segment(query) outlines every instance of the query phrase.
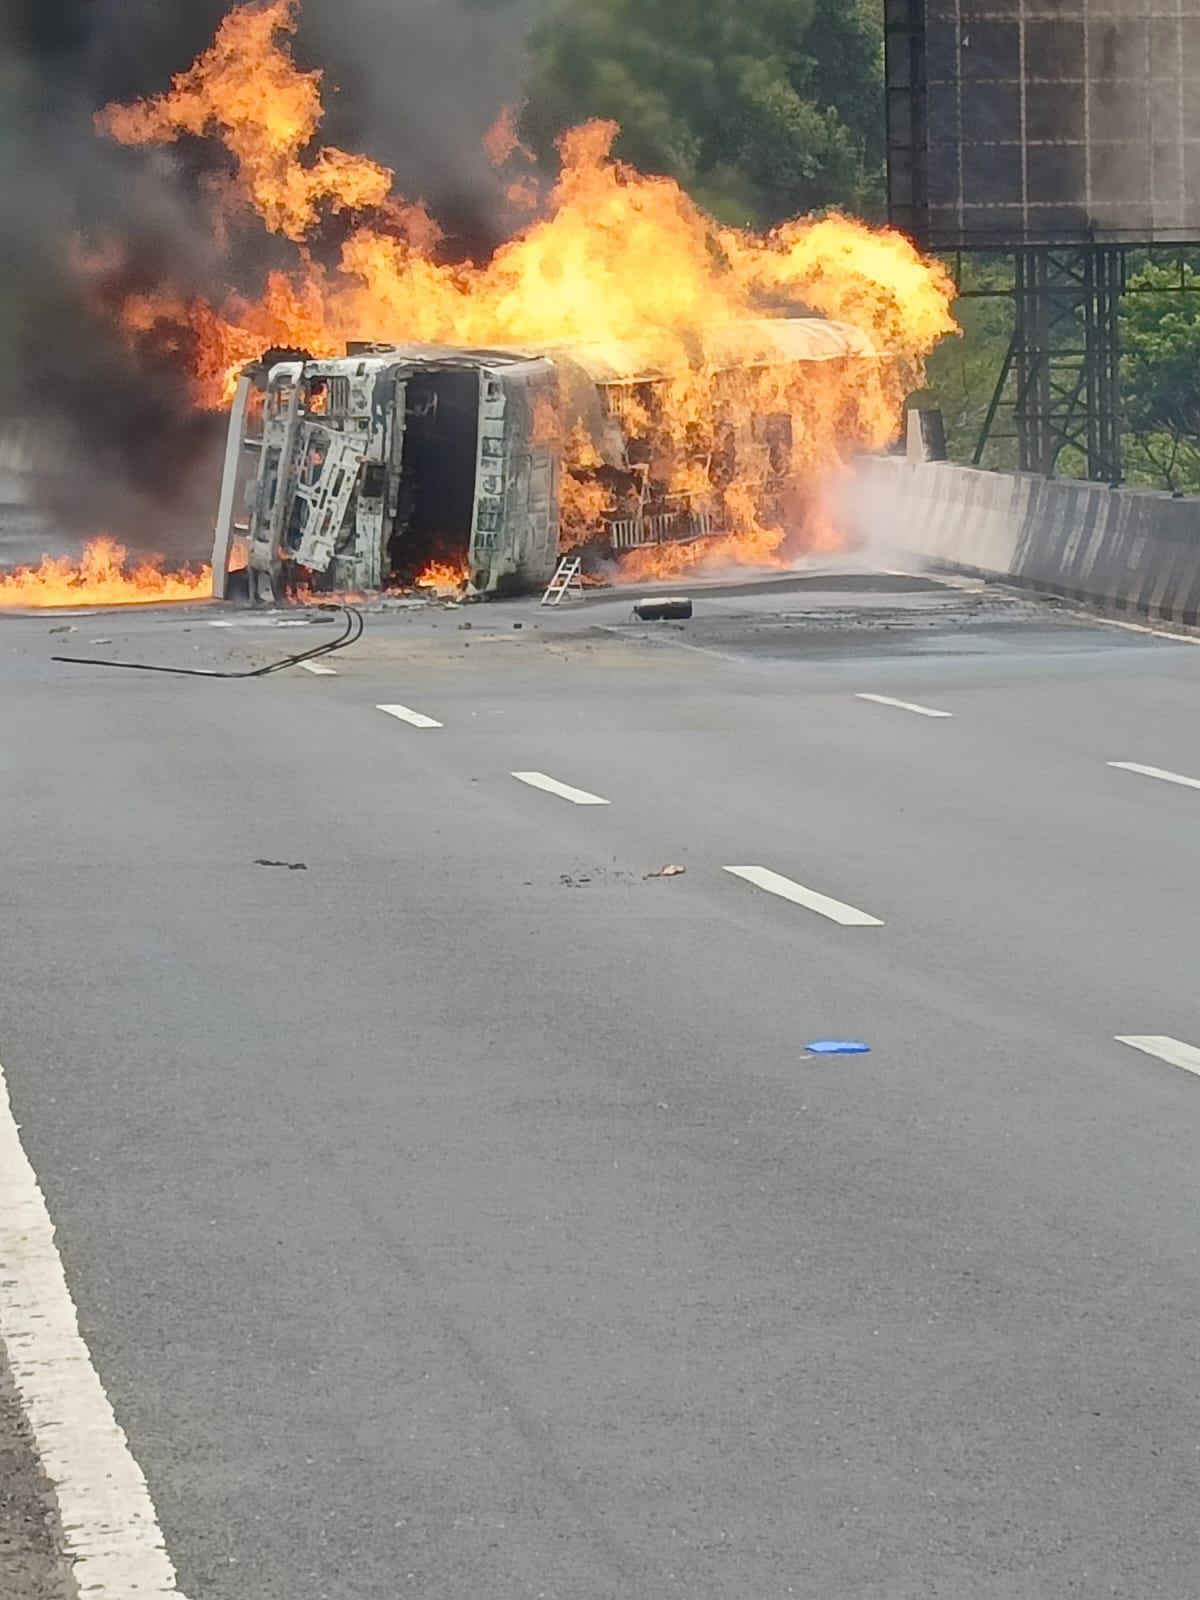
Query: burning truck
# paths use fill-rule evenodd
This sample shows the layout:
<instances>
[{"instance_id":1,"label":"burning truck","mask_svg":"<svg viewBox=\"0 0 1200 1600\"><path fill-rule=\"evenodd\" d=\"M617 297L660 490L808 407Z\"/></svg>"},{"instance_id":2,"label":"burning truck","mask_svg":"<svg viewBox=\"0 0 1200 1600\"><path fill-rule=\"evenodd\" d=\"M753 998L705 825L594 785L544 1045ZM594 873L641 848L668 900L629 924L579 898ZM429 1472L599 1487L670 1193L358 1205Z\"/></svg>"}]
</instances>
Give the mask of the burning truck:
<instances>
[{"instance_id":1,"label":"burning truck","mask_svg":"<svg viewBox=\"0 0 1200 1600\"><path fill-rule=\"evenodd\" d=\"M145 99L101 107L94 122L103 141L154 152L143 173L166 218L183 198L213 242L200 271L175 247L145 251L141 231L99 221L68 255L80 312L131 381L84 479L104 478L108 505L133 505L143 547L156 521L191 532L191 490L205 475L208 419L232 406L211 579L218 596L247 590L256 602L314 591L364 593L440 579L485 595L545 584L562 552L631 579L677 575L696 564L789 565L800 554L837 548L837 528L821 513L822 485L856 454L890 442L931 349L955 328L950 275L899 234L836 213L788 220L762 234L718 223L669 178L639 172L614 154L617 125L593 120L561 133L556 174L521 145L512 115L503 112L484 142L496 182L487 208L505 237L475 256L376 159L321 142L323 72L293 60L301 0L254 0L233 7L196 61ZM126 559L124 517L94 529L95 497L79 498L74 453L59 453L72 463L65 499L94 538L80 563L57 558L0 576L0 606L175 598L207 592L209 571Z\"/></svg>"},{"instance_id":2,"label":"burning truck","mask_svg":"<svg viewBox=\"0 0 1200 1600\"><path fill-rule=\"evenodd\" d=\"M448 575L474 596L544 588L562 552L574 551L594 568L655 547L712 546L765 529L774 554L780 528L804 521L814 459L829 460L827 440L854 434L853 420L837 414L863 385L877 380L880 359L860 329L814 316L740 321L718 329L678 368L648 365L636 346L619 342L523 348L468 349L430 345L354 345L340 358L270 357L244 370L234 398L214 546L214 591L220 598L246 586L253 603L273 603L299 590L364 594L412 584L431 570Z\"/></svg>"}]
</instances>

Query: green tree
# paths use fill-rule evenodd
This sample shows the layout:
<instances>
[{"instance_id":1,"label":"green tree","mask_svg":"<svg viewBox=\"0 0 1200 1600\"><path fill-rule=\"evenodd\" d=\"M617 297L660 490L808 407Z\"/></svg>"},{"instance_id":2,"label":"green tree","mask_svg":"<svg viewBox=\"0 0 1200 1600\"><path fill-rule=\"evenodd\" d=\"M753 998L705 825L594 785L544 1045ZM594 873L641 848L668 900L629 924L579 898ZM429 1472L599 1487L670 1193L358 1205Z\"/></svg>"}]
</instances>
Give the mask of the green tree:
<instances>
[{"instance_id":1,"label":"green tree","mask_svg":"<svg viewBox=\"0 0 1200 1600\"><path fill-rule=\"evenodd\" d=\"M961 264L960 296L952 309L962 331L961 336L944 340L932 353L927 363L927 391L917 398L935 403L943 413L950 459L971 462L1000 375L1012 332L1011 267L1003 258L964 257ZM1015 441L1005 438L992 441L984 465L1012 469L1016 464Z\"/></svg>"},{"instance_id":2,"label":"green tree","mask_svg":"<svg viewBox=\"0 0 1200 1600\"><path fill-rule=\"evenodd\" d=\"M622 127L618 153L641 168L673 176L719 217L729 222L767 224L821 207L878 208L881 187L882 57L880 22L865 0L740 0L737 5L697 4L695 0L562 0L534 36L524 131L544 154L563 129L588 117L609 117Z\"/></svg>"},{"instance_id":3,"label":"green tree","mask_svg":"<svg viewBox=\"0 0 1200 1600\"><path fill-rule=\"evenodd\" d=\"M882 220L885 209L885 110L883 80L882 6L875 0L816 0L812 24L804 31L801 49L789 66L791 80L813 103L831 109L849 137L856 161L857 211Z\"/></svg>"},{"instance_id":4,"label":"green tree","mask_svg":"<svg viewBox=\"0 0 1200 1600\"><path fill-rule=\"evenodd\" d=\"M1186 264L1181 269L1149 264L1131 279L1121 305L1122 368L1121 373L1128 476L1172 489L1200 488L1200 274Z\"/></svg>"}]
</instances>

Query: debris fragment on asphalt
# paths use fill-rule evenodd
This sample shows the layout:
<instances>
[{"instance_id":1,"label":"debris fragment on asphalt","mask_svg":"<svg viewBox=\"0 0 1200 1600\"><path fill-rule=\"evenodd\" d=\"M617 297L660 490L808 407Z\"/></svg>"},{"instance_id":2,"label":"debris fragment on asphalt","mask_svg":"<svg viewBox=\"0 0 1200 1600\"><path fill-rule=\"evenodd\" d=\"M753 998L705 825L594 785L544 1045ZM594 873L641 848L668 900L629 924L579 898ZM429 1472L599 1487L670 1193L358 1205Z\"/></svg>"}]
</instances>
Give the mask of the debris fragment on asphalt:
<instances>
[{"instance_id":1,"label":"debris fragment on asphalt","mask_svg":"<svg viewBox=\"0 0 1200 1600\"><path fill-rule=\"evenodd\" d=\"M685 866L673 864L664 866L656 871L645 874L645 879L668 878L685 874L687 870Z\"/></svg>"},{"instance_id":2,"label":"debris fragment on asphalt","mask_svg":"<svg viewBox=\"0 0 1200 1600\"><path fill-rule=\"evenodd\" d=\"M844 1040L819 1040L809 1043L806 1048L808 1052L814 1054L860 1054L869 1053L871 1047L864 1042Z\"/></svg>"},{"instance_id":3,"label":"debris fragment on asphalt","mask_svg":"<svg viewBox=\"0 0 1200 1600\"><path fill-rule=\"evenodd\" d=\"M256 858L254 864L267 868L280 868L292 871L308 871L307 864L302 862L293 862Z\"/></svg>"}]
</instances>

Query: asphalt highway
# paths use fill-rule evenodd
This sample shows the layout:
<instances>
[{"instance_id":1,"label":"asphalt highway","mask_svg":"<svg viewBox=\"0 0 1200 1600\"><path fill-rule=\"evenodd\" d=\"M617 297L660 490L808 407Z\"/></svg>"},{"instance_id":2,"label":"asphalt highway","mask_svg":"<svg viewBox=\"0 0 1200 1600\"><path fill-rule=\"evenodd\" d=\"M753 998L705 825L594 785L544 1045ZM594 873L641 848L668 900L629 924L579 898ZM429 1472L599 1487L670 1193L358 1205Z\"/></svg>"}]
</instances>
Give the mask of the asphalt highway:
<instances>
[{"instance_id":1,"label":"asphalt highway","mask_svg":"<svg viewBox=\"0 0 1200 1600\"><path fill-rule=\"evenodd\" d=\"M312 645L332 624L200 608L67 619L0 617L0 791L5 837L0 926L0 1058L94 1363L147 1482L189 1600L719 1600L1195 1599L1200 1590L1200 1371L1198 864L1200 829L1200 647L989 589L859 571L780 583L697 587L691 624L642 626L623 597L372 614L363 642L325 665L239 683L52 663L55 652L237 668ZM869 1043L869 1055L811 1055L822 1038Z\"/></svg>"}]
</instances>

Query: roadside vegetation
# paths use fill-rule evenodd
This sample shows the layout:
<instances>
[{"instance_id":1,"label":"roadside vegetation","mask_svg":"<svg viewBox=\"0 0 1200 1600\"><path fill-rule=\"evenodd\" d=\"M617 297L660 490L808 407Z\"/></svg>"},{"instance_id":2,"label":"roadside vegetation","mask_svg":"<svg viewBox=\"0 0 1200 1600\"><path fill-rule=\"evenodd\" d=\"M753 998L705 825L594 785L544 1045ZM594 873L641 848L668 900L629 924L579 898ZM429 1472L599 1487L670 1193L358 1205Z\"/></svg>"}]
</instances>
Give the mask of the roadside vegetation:
<instances>
[{"instance_id":1,"label":"roadside vegetation","mask_svg":"<svg viewBox=\"0 0 1200 1600\"><path fill-rule=\"evenodd\" d=\"M762 228L799 213L837 206L878 221L884 205L883 76L882 15L876 0L739 0L738 4L696 4L694 0L560 0L534 35L524 132L543 155L563 128L587 116L613 119L623 129L617 153L642 169L672 176L723 222Z\"/></svg>"}]
</instances>

